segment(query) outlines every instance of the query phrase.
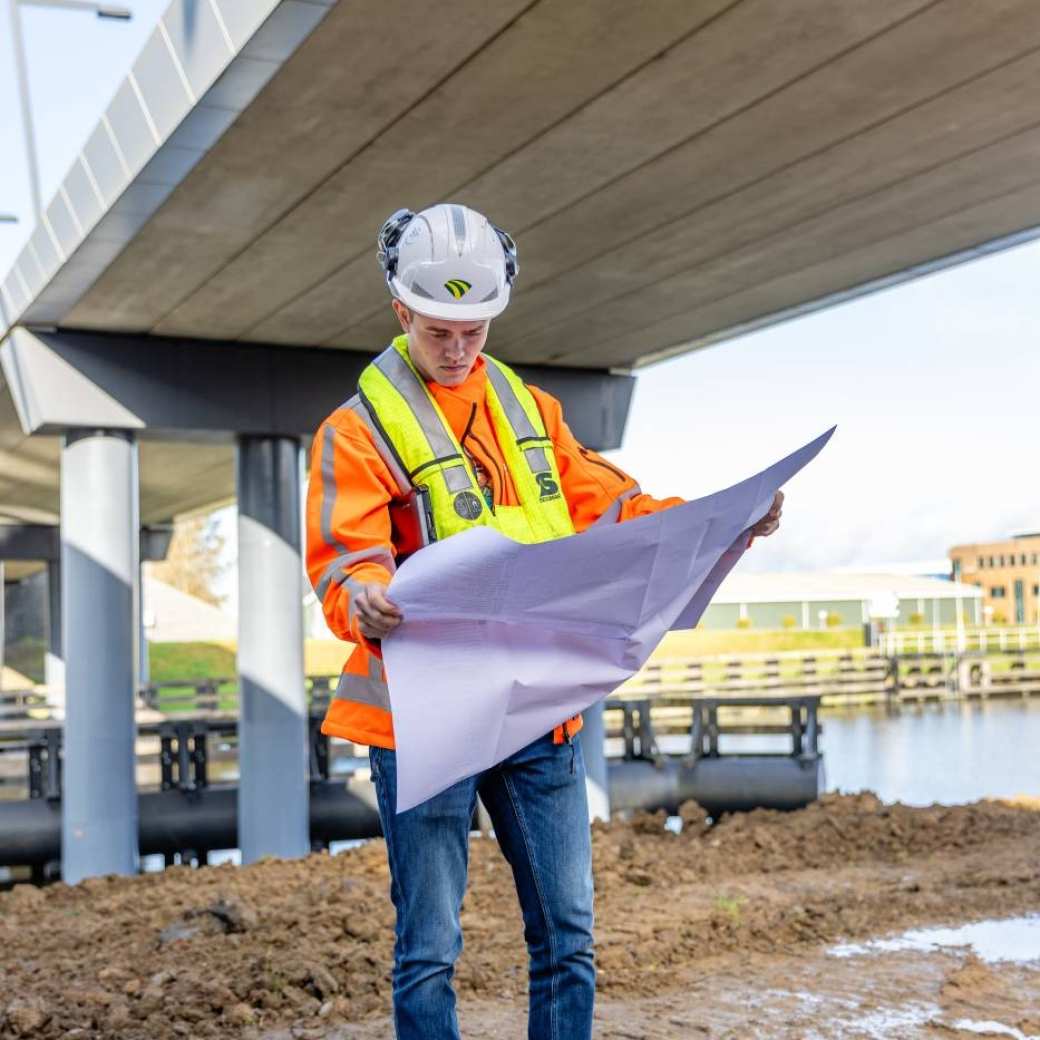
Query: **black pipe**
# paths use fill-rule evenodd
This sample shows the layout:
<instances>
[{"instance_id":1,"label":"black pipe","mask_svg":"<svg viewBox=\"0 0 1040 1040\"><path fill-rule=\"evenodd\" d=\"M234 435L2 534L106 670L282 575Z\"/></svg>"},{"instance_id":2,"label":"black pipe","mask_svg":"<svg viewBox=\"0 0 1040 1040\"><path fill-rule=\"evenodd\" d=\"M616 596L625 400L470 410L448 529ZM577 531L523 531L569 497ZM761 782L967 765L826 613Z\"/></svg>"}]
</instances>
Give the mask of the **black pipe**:
<instances>
[{"instance_id":1,"label":"black pipe","mask_svg":"<svg viewBox=\"0 0 1040 1040\"><path fill-rule=\"evenodd\" d=\"M608 768L612 810L662 809L674 814L682 802L693 798L711 815L760 807L787 809L801 808L817 798L823 786L823 758L800 759L782 756L726 756L699 759L692 766L679 757L665 757L659 765L649 761L610 761ZM144 855L194 850L201 862L207 850L237 848L237 785L212 785L187 794L177 790L143 792L138 797L140 854ZM370 783L338 780L312 781L310 788L310 841L324 845L332 841L376 837L382 833ZM60 859L61 807L58 801L36 798L0 803L0 865L41 865Z\"/></svg>"},{"instance_id":2,"label":"black pipe","mask_svg":"<svg viewBox=\"0 0 1040 1040\"><path fill-rule=\"evenodd\" d=\"M659 765L649 761L613 761L608 764L611 810L616 811L640 809L655 811L662 808L671 814L676 814L682 802L693 799L713 817L725 812L745 811L759 807L781 810L802 808L818 798L824 787L823 759L818 757L756 756L702 757L691 765L682 757L665 757Z\"/></svg>"},{"instance_id":3,"label":"black pipe","mask_svg":"<svg viewBox=\"0 0 1040 1040\"><path fill-rule=\"evenodd\" d=\"M161 853L168 855L190 849L200 854L212 849L237 848L237 785L212 785L188 795L176 790L143 792L138 796L139 830L139 850L142 855ZM46 863L60 858L61 828L61 802L37 798L0 803L0 864L13 866ZM371 786L356 784L362 793L346 788L343 780L311 782L310 791L310 839L325 844L336 839L377 837L381 832L377 810L364 796Z\"/></svg>"}]
</instances>

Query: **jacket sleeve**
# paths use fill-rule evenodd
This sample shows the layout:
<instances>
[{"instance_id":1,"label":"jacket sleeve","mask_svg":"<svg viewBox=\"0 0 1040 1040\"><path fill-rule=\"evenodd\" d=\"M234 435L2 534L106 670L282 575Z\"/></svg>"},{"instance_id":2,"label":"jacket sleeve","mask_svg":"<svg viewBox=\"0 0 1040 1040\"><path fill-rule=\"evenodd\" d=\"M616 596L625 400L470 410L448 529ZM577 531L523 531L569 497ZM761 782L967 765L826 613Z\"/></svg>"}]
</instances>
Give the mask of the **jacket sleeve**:
<instances>
[{"instance_id":1,"label":"jacket sleeve","mask_svg":"<svg viewBox=\"0 0 1040 1040\"><path fill-rule=\"evenodd\" d=\"M360 583L377 582L388 583L395 568L388 508L397 487L362 423L349 413L340 410L324 422L315 435L311 448L306 506L306 567L311 584L322 605L328 627L338 638L375 648L361 633L352 599Z\"/></svg>"},{"instance_id":2,"label":"jacket sleeve","mask_svg":"<svg viewBox=\"0 0 1040 1040\"><path fill-rule=\"evenodd\" d=\"M581 532L597 522L623 521L656 512L684 502L682 497L659 499L643 493L633 478L595 452L584 447L573 435L563 418L562 407L557 399L536 387L530 386L554 447L564 493L576 531Z\"/></svg>"}]
</instances>

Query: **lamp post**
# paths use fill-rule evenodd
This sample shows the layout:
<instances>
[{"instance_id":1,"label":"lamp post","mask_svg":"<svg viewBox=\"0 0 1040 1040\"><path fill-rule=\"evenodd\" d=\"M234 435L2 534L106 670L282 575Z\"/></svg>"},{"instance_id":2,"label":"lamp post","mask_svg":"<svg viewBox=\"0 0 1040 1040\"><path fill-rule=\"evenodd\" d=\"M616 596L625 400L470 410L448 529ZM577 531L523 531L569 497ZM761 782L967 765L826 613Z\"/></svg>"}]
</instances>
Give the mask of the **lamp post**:
<instances>
[{"instance_id":1,"label":"lamp post","mask_svg":"<svg viewBox=\"0 0 1040 1040\"><path fill-rule=\"evenodd\" d=\"M93 13L99 18L126 21L132 17L131 11L124 7L81 0L7 0L21 112L26 155L28 166L34 219L39 222L42 212L42 203L40 194L38 162L31 108L27 67L20 12L20 5L65 9Z\"/></svg>"}]
</instances>

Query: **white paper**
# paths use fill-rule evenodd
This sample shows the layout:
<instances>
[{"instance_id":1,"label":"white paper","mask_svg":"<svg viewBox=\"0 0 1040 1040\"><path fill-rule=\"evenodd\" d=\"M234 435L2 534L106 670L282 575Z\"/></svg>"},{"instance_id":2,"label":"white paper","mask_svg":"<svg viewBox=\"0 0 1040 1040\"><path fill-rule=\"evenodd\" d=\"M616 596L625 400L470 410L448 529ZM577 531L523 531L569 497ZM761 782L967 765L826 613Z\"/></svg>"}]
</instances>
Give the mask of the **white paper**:
<instances>
[{"instance_id":1,"label":"white paper","mask_svg":"<svg viewBox=\"0 0 1040 1040\"><path fill-rule=\"evenodd\" d=\"M402 609L403 621L382 643L392 705L397 756L397 812L408 810L466 777L489 768L610 693L642 666L668 630L695 627L717 588L744 552L748 529L766 514L778 489L819 453L834 429L751 478L715 494L627 522L593 527L580 535L532 545L519 544L489 528L477 528L433 544L408 559L394 575L388 595Z\"/></svg>"}]
</instances>

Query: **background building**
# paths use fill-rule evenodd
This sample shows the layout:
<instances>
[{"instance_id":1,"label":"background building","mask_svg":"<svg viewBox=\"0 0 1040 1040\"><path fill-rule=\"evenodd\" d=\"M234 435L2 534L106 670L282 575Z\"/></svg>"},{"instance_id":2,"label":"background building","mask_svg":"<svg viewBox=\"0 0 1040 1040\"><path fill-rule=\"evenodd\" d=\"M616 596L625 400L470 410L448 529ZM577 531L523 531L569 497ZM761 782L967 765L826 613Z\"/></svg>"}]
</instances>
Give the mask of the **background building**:
<instances>
[{"instance_id":1,"label":"background building","mask_svg":"<svg viewBox=\"0 0 1040 1040\"><path fill-rule=\"evenodd\" d=\"M1040 532L1014 536L1009 540L953 546L949 551L954 579L981 588L984 616L992 622L1017 624L1040 623Z\"/></svg>"},{"instance_id":2,"label":"background building","mask_svg":"<svg viewBox=\"0 0 1040 1040\"><path fill-rule=\"evenodd\" d=\"M726 579L702 618L701 628L728 629L747 626L756 629L817 629L831 627L860 627L874 615L895 613L894 625L921 624L935 626L955 626L959 620L968 625L982 623L982 591L971 585L935 578L893 573L785 572L757 574L732 574Z\"/></svg>"}]
</instances>

